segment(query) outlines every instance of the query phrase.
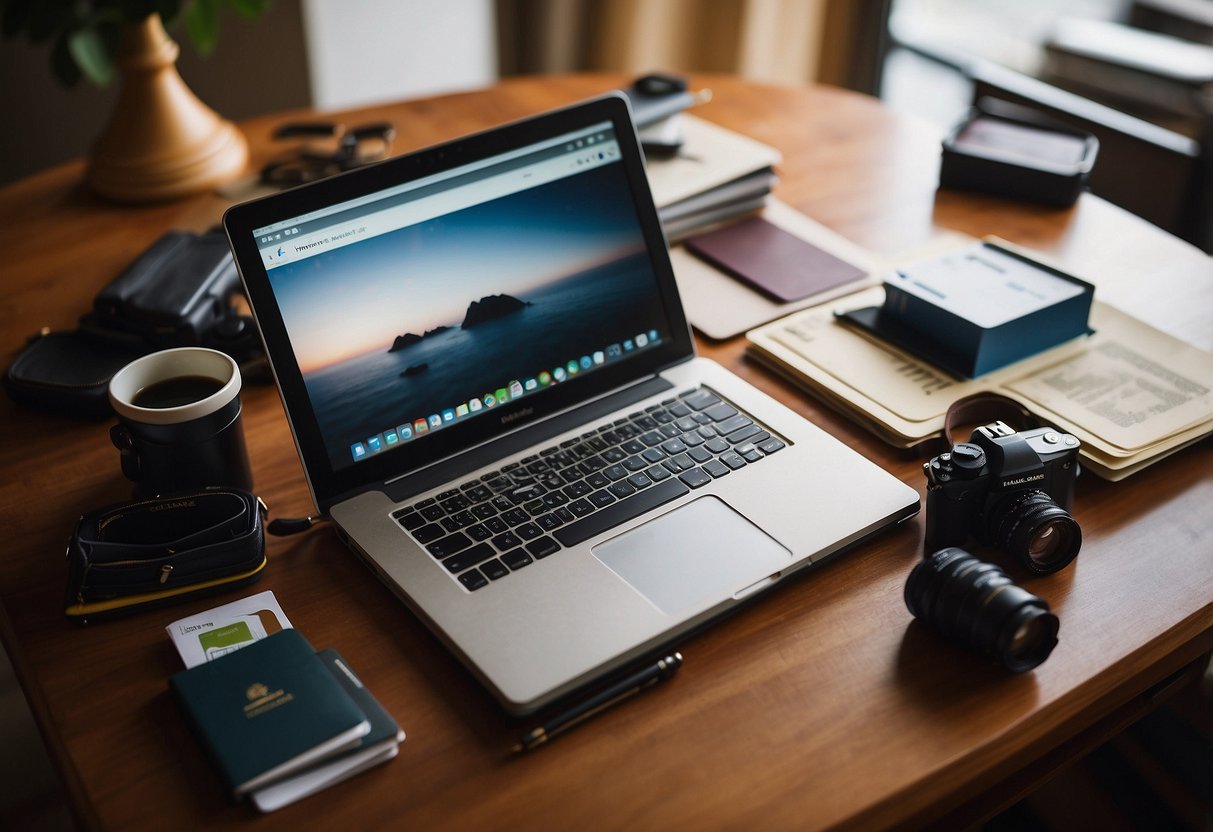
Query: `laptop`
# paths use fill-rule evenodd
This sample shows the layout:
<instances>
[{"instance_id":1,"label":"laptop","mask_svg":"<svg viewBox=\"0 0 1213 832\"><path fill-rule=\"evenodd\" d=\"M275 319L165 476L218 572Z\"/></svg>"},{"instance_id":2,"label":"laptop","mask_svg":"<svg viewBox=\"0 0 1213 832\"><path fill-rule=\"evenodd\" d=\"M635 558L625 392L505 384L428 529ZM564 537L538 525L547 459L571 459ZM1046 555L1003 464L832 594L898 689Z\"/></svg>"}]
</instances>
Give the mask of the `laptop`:
<instances>
[{"instance_id":1,"label":"laptop","mask_svg":"<svg viewBox=\"0 0 1213 832\"><path fill-rule=\"evenodd\" d=\"M231 208L224 223L317 507L332 518L342 538L513 714L525 714L644 658L797 572L819 564L918 510L917 492L716 363L696 356L625 98L615 93Z\"/></svg>"}]
</instances>

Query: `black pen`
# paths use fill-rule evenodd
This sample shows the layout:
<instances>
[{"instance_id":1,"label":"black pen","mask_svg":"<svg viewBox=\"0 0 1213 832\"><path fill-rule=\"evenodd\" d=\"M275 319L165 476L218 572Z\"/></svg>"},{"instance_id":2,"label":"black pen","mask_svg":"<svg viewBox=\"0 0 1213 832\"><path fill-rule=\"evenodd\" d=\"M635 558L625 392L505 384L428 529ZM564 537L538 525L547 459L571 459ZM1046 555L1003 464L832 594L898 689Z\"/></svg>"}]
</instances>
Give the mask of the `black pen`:
<instances>
[{"instance_id":1,"label":"black pen","mask_svg":"<svg viewBox=\"0 0 1213 832\"><path fill-rule=\"evenodd\" d=\"M526 733L512 749L516 752L531 750L608 708L670 677L679 669L683 660L680 653L674 652L635 672L588 698L572 705L543 724Z\"/></svg>"}]
</instances>

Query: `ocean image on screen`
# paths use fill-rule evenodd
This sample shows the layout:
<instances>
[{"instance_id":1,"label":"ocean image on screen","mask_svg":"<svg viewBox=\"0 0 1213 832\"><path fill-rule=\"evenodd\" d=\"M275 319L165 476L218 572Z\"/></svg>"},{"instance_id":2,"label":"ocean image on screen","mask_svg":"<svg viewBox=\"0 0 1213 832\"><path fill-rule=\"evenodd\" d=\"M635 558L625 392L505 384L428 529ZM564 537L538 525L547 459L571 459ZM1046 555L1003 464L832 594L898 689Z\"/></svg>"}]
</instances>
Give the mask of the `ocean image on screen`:
<instances>
[{"instance_id":1,"label":"ocean image on screen","mask_svg":"<svg viewBox=\"0 0 1213 832\"><path fill-rule=\"evenodd\" d=\"M485 413L484 397L517 382L549 375L554 383L572 383L607 360L623 360L647 341L647 333L668 331L654 277L626 186L617 165L607 165L274 269L270 278L334 469L354 463L350 447L391 429L442 414L476 398ZM559 380L554 371L575 362L578 373ZM476 417L476 410L457 418Z\"/></svg>"}]
</instances>

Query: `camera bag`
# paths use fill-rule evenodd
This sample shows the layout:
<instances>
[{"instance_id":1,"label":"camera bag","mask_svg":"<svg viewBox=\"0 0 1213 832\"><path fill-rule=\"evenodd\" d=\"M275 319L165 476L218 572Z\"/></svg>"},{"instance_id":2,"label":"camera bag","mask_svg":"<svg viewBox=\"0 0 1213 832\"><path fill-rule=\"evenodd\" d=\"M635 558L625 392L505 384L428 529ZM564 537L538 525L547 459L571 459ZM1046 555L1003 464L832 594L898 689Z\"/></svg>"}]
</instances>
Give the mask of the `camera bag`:
<instances>
[{"instance_id":1,"label":"camera bag","mask_svg":"<svg viewBox=\"0 0 1213 832\"><path fill-rule=\"evenodd\" d=\"M108 400L108 385L112 376L125 365L151 350L136 340L122 340L98 337L84 332L67 332L48 332L34 337L6 370L3 379L5 389L12 400L25 406L65 413L72 416L102 419L112 416L112 408Z\"/></svg>"},{"instance_id":2,"label":"camera bag","mask_svg":"<svg viewBox=\"0 0 1213 832\"><path fill-rule=\"evenodd\" d=\"M217 233L194 234L186 231L168 231L137 258L95 296L93 312L82 321L84 327L137 334L158 347L200 345L228 313L227 298L240 290L239 277L225 237Z\"/></svg>"},{"instance_id":3,"label":"camera bag","mask_svg":"<svg viewBox=\"0 0 1213 832\"><path fill-rule=\"evenodd\" d=\"M7 369L2 382L11 399L22 405L78 417L105 418L113 414L107 396L109 379L131 360L159 349L181 346L206 346L226 352L243 365L261 353L259 337L249 317L238 314L232 303L240 291L239 279L224 235L170 230L136 258L94 297L93 310L80 319L79 330L68 332L42 332L33 336Z\"/></svg>"},{"instance_id":4,"label":"camera bag","mask_svg":"<svg viewBox=\"0 0 1213 832\"><path fill-rule=\"evenodd\" d=\"M67 551L69 573L65 603L66 617L82 622L159 605L256 582L266 565L264 550L264 504L250 492L231 488L208 488L108 506L86 513L78 520Z\"/></svg>"}]
</instances>

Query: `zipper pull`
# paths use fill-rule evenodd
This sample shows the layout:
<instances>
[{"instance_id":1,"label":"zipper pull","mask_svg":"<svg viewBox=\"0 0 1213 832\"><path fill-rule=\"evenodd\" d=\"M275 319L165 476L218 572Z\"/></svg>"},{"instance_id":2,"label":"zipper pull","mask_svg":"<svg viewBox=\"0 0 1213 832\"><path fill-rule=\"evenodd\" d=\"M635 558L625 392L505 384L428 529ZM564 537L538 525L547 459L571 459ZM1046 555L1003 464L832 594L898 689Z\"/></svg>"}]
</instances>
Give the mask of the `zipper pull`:
<instances>
[{"instance_id":1,"label":"zipper pull","mask_svg":"<svg viewBox=\"0 0 1213 832\"><path fill-rule=\"evenodd\" d=\"M173 565L166 564L161 567L159 582L161 584L165 584L173 571Z\"/></svg>"}]
</instances>

